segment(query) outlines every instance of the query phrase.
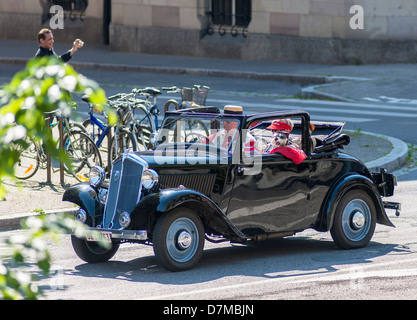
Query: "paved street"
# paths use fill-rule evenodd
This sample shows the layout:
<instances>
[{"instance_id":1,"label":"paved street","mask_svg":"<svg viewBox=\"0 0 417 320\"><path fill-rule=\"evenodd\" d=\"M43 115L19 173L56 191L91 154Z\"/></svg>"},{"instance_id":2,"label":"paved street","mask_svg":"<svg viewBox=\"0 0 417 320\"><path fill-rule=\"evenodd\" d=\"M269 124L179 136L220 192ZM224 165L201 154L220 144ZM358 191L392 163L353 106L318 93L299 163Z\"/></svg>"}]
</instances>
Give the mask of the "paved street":
<instances>
[{"instance_id":1,"label":"paved street","mask_svg":"<svg viewBox=\"0 0 417 320\"><path fill-rule=\"evenodd\" d=\"M417 182L402 182L399 187L399 192L393 201L402 201L404 209L400 217L393 217L393 211L389 214L396 228L377 225L376 232L370 244L365 248L349 251L337 250L328 233L320 233L313 231L306 231L289 238L265 242L258 245L243 246L239 245L206 243L204 254L197 267L187 272L173 273L161 268L154 257L152 247L132 244L122 245L114 258L107 263L95 264L87 264L78 259L71 248L69 236L62 236L61 244L49 243L54 262L52 278L41 278L38 283L45 291L46 299L120 299L124 300L135 299L192 300L247 299L349 299L357 300L368 299L382 300L387 299L415 299L417 292L415 284L417 280L417 242L415 235L417 212L415 208L413 191L417 186ZM8 237L21 233L21 231L0 232L0 244Z\"/></svg>"}]
</instances>

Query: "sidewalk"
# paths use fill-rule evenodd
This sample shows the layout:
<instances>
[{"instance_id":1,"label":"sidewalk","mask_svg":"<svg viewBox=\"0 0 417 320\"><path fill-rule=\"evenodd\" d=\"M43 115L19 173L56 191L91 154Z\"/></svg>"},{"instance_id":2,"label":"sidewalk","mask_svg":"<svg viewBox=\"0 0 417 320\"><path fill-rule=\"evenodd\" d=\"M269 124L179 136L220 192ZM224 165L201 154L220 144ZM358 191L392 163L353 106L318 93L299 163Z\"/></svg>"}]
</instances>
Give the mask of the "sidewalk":
<instances>
[{"instance_id":1,"label":"sidewalk","mask_svg":"<svg viewBox=\"0 0 417 320\"><path fill-rule=\"evenodd\" d=\"M416 80L417 64L346 66L286 63L274 63L263 61L247 61L143 54L112 52L106 47L91 47L87 45L76 53L70 64L77 68L97 68L120 71L154 72L164 74L182 74L276 80L297 82L303 85L301 96L312 98L323 97L344 101L387 101L401 97L417 104ZM40 170L30 181L6 181L6 187L9 191L4 201L0 201L0 230L18 227L22 217L38 214L42 212L75 211L73 204L61 202L61 198L66 186L60 186L58 173L53 174L53 184L46 184L46 174ZM391 172L403 164L407 155L407 145L398 139L362 132L361 134L351 133L351 143L345 151L358 157L370 168L374 170L382 166ZM38 47L37 41L0 40L0 63L24 65L28 59L32 58ZM59 55L70 48L69 44L55 43L55 50ZM76 182L66 178L68 185Z\"/></svg>"}]
</instances>

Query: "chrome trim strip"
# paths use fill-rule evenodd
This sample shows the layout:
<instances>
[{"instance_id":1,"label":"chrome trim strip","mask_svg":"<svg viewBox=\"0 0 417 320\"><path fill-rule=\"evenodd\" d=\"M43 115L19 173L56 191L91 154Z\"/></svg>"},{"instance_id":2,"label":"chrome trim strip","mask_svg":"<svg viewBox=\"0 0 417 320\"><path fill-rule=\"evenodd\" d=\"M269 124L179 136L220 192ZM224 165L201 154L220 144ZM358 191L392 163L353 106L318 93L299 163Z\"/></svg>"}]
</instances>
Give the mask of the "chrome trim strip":
<instances>
[{"instance_id":1,"label":"chrome trim strip","mask_svg":"<svg viewBox=\"0 0 417 320\"><path fill-rule=\"evenodd\" d=\"M107 232L111 234L111 238L114 239L119 239L138 240L146 240L148 239L147 232L146 230L120 230L108 229L102 228L104 229L96 228L89 228L89 230L91 230L101 232Z\"/></svg>"}]
</instances>

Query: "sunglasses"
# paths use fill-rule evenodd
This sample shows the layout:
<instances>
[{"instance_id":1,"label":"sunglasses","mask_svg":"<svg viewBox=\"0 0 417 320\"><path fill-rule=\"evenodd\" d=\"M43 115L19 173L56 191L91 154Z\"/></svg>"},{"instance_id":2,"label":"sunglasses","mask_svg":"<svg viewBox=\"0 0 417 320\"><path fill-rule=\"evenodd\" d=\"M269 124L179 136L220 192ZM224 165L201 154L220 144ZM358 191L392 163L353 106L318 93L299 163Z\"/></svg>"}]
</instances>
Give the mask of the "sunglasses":
<instances>
[{"instance_id":1,"label":"sunglasses","mask_svg":"<svg viewBox=\"0 0 417 320\"><path fill-rule=\"evenodd\" d=\"M276 130L272 130L273 135L276 135L281 138L288 138L290 133L289 132L285 132Z\"/></svg>"}]
</instances>

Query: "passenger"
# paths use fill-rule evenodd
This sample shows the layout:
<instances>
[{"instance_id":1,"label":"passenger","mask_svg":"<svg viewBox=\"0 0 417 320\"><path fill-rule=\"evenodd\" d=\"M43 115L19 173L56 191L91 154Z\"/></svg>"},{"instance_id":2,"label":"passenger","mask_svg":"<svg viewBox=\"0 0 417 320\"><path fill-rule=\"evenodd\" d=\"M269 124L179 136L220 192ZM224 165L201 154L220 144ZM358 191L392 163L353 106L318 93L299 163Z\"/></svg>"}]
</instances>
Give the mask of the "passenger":
<instances>
[{"instance_id":1,"label":"passenger","mask_svg":"<svg viewBox=\"0 0 417 320\"><path fill-rule=\"evenodd\" d=\"M274 120L271 125L266 128L272 131L273 135L272 135L270 144L266 151L271 154L275 153L279 153L283 155L291 160L297 164L301 163L306 157L306 155L303 150L299 148L299 146L291 141L290 137L290 133L294 127L293 122L289 119L281 119L277 120Z\"/></svg>"}]
</instances>

